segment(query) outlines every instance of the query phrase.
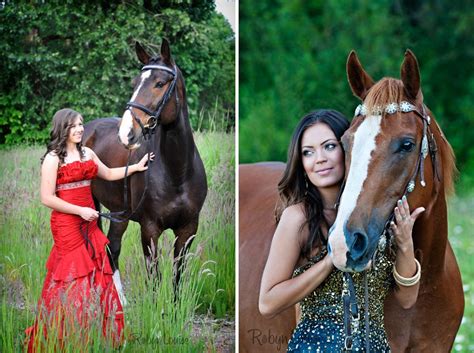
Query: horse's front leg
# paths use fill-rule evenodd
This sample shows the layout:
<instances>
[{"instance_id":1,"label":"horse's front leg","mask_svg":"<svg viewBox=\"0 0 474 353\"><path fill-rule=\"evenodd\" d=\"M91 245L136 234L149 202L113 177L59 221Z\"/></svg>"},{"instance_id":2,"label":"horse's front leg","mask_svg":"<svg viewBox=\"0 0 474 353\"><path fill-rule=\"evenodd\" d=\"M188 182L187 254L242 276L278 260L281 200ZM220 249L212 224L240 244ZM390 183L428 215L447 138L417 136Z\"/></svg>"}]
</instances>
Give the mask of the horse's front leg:
<instances>
[{"instance_id":1,"label":"horse's front leg","mask_svg":"<svg viewBox=\"0 0 474 353\"><path fill-rule=\"evenodd\" d=\"M186 255L194 239L194 235L197 233L198 225L198 217L197 217L184 226L180 228L174 230L176 238L174 249L174 273L175 271L174 286L175 294L176 296L179 286L180 278L186 264Z\"/></svg>"},{"instance_id":2,"label":"horse's front leg","mask_svg":"<svg viewBox=\"0 0 474 353\"><path fill-rule=\"evenodd\" d=\"M124 294L120 276L119 267L119 258L121 250L121 245L122 237L128 225L128 221L118 223L116 222L111 222L110 227L108 233L109 244L108 246L110 251L108 253L109 260L113 271L113 280L119 296L121 302L124 307L127 303L127 302Z\"/></svg>"},{"instance_id":3,"label":"horse's front leg","mask_svg":"<svg viewBox=\"0 0 474 353\"><path fill-rule=\"evenodd\" d=\"M156 223L152 222L145 222L147 221L141 223L141 238L146 267L149 279L152 279L155 274L158 278L160 275L158 268L158 262L157 243L158 239L162 232L162 230Z\"/></svg>"}]
</instances>

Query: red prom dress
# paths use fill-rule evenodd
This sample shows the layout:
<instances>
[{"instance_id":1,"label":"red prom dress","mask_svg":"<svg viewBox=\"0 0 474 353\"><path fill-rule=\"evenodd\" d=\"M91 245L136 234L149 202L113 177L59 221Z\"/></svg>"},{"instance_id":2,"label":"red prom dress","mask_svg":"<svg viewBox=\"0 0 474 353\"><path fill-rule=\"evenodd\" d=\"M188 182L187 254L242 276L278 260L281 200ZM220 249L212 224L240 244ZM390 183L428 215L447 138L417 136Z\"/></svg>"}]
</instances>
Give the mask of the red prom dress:
<instances>
[{"instance_id":1,"label":"red prom dress","mask_svg":"<svg viewBox=\"0 0 474 353\"><path fill-rule=\"evenodd\" d=\"M53 330L56 343L63 345L68 336L82 337L85 345L89 340L91 327L95 325L101 327L103 335L115 346L121 343L124 320L122 307L112 277L113 273L106 252L107 238L98 227L97 221L87 222L77 215L63 213L53 210L51 217L51 228L54 244L46 264L47 272L38 307L38 315L33 326L26 328L28 351L33 353ZM69 203L85 207L94 208L90 184L91 180L97 175L98 167L93 160L73 162L60 167L57 174L56 195Z\"/></svg>"}]
</instances>

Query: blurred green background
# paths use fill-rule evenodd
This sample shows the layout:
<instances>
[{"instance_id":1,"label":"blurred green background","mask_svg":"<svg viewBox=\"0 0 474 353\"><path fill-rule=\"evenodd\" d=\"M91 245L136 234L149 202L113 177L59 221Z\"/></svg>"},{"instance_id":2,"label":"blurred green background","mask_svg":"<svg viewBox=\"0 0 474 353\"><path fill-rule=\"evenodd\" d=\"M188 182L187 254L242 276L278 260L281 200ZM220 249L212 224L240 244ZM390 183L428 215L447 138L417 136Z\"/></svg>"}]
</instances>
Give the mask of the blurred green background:
<instances>
[{"instance_id":1,"label":"blurred green background","mask_svg":"<svg viewBox=\"0 0 474 353\"><path fill-rule=\"evenodd\" d=\"M285 160L291 134L296 124L305 113L317 108L334 108L351 118L359 100L353 96L346 79L345 64L350 50L355 49L364 67L374 80L387 76L398 78L405 50L409 47L418 58L425 100L454 148L463 188L471 188L474 184L474 149L471 144L474 140L474 73L472 69L474 60L474 2L455 0L404 1L400 0L357 1L339 0L294 1L272 0L257 1L241 0L240 4L239 41L239 125L240 137L239 154L241 163L268 160Z\"/></svg>"}]
</instances>

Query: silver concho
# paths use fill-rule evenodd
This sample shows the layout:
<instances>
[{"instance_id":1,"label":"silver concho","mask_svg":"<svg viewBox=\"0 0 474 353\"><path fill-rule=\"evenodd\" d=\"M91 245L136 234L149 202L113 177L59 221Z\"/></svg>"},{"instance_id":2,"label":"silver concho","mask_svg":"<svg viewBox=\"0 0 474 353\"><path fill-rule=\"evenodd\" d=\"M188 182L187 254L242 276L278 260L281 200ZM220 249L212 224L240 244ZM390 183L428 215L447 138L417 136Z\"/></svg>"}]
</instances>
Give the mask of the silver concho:
<instances>
[{"instance_id":1,"label":"silver concho","mask_svg":"<svg viewBox=\"0 0 474 353\"><path fill-rule=\"evenodd\" d=\"M422 141L421 152L424 159L425 159L428 154L428 150L429 150L428 146L428 142L427 137L428 136L424 135Z\"/></svg>"},{"instance_id":2,"label":"silver concho","mask_svg":"<svg viewBox=\"0 0 474 353\"><path fill-rule=\"evenodd\" d=\"M391 103L387 105L385 109L385 112L389 114L393 114L397 112L398 110L398 104L396 103Z\"/></svg>"},{"instance_id":3,"label":"silver concho","mask_svg":"<svg viewBox=\"0 0 474 353\"><path fill-rule=\"evenodd\" d=\"M415 108L413 105L406 101L402 101L400 104L400 111L403 112L410 112L416 109Z\"/></svg>"},{"instance_id":4,"label":"silver concho","mask_svg":"<svg viewBox=\"0 0 474 353\"><path fill-rule=\"evenodd\" d=\"M356 108L354 114L354 116L359 116L361 113L361 105L359 104Z\"/></svg>"}]
</instances>

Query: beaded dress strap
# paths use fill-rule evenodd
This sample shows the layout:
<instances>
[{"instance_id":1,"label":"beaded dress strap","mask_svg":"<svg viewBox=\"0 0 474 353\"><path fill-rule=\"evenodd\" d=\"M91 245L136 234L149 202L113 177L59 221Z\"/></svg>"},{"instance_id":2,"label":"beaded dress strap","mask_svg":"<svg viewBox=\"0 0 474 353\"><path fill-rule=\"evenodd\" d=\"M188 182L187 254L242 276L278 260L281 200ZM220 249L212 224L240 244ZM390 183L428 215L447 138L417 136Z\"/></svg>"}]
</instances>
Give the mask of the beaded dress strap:
<instances>
[{"instance_id":1,"label":"beaded dress strap","mask_svg":"<svg viewBox=\"0 0 474 353\"><path fill-rule=\"evenodd\" d=\"M301 274L305 270L316 263L320 261L327 253L327 249L325 246L319 253L309 259L307 263L296 268L293 272L293 276Z\"/></svg>"}]
</instances>

